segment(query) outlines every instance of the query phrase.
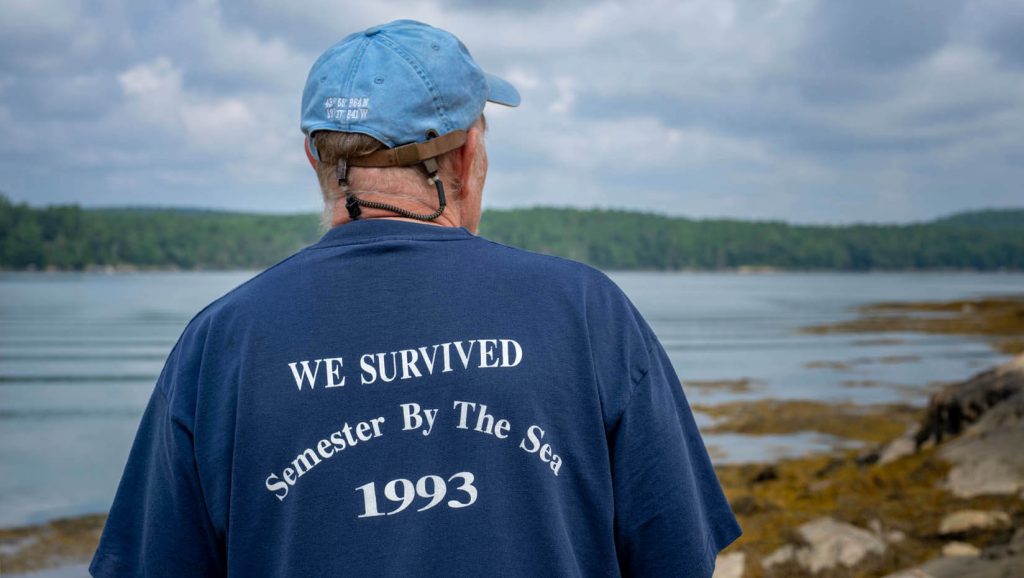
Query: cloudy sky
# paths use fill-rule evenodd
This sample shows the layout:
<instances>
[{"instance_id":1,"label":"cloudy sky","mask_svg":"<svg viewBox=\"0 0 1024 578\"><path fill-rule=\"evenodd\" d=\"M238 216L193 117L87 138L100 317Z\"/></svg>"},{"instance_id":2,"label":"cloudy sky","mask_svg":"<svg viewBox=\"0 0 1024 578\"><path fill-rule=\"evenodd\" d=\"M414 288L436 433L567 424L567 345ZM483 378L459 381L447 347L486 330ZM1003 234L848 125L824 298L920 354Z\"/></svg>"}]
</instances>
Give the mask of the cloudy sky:
<instances>
[{"instance_id":1,"label":"cloudy sky","mask_svg":"<svg viewBox=\"0 0 1024 578\"><path fill-rule=\"evenodd\" d=\"M267 212L318 211L320 198L315 178L304 157L299 122L300 93L310 66L321 52L348 33L398 18L414 18L448 29L462 38L483 68L512 80L524 97L520 108L488 107L490 169L484 207L545 205L625 208L699 217L718 216L803 222L913 221L970 208L1024 204L1024 0L861 0L845 2L801 0L598 2L581 1L271 1L1 0L0 13L0 192L31 204L192 206Z\"/></svg>"}]
</instances>

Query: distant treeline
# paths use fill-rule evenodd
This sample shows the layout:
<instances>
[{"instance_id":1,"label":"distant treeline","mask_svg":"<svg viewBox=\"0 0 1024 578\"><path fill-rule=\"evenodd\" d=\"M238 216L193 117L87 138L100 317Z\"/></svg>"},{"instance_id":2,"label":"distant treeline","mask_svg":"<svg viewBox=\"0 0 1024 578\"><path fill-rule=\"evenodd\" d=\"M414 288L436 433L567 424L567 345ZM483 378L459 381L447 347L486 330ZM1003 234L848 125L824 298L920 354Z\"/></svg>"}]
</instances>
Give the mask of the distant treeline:
<instances>
[{"instance_id":1,"label":"distant treeline","mask_svg":"<svg viewBox=\"0 0 1024 578\"><path fill-rule=\"evenodd\" d=\"M926 223L899 225L815 226L733 220L697 220L636 212L558 208L485 210L479 234L505 244L582 261L603 269L637 269L664 270L763 267L786 269L882 270L929 269L1024 270L1024 209L973 211ZM319 236L317 215L263 215L194 210L154 209L83 209L75 205L37 208L11 202L0 194L0 269L48 269L77 270L99 267L210 269L262 268L315 241Z\"/></svg>"}]
</instances>

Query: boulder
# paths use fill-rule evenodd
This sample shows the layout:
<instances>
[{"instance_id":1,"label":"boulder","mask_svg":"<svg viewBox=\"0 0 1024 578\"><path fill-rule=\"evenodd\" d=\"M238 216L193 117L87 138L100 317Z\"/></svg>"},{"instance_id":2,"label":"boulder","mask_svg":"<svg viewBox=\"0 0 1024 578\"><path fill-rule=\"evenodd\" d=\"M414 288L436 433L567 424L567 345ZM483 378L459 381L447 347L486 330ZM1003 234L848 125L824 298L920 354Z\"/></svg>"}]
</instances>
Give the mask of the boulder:
<instances>
[{"instance_id":1,"label":"boulder","mask_svg":"<svg viewBox=\"0 0 1024 578\"><path fill-rule=\"evenodd\" d=\"M915 437L918 446L929 442L940 443L951 437L959 435L972 424L978 421L994 406L1024 390L1024 353L1008 362L995 368L981 372L966 381L949 385L932 395L925 420Z\"/></svg>"},{"instance_id":2,"label":"boulder","mask_svg":"<svg viewBox=\"0 0 1024 578\"><path fill-rule=\"evenodd\" d=\"M796 547L790 544L787 544L777 549L768 556L763 558L761 562L762 566L767 569L777 565L781 565L794 560L796 553Z\"/></svg>"},{"instance_id":3,"label":"boulder","mask_svg":"<svg viewBox=\"0 0 1024 578\"><path fill-rule=\"evenodd\" d=\"M940 456L952 463L946 482L946 488L956 496L966 498L989 494L1024 495L1024 451L1020 451L1024 438L1024 353L999 366L977 374L966 381L948 385L931 396L924 421L913 437L916 450L926 445L941 444ZM901 437L882 449L879 456L879 462L888 463L906 455L909 443Z\"/></svg>"},{"instance_id":4,"label":"boulder","mask_svg":"<svg viewBox=\"0 0 1024 578\"><path fill-rule=\"evenodd\" d=\"M960 510L947 515L941 520L939 531L940 535L968 534L975 531L992 529L1010 525L1011 521L1009 515L1004 512L998 511L972 510Z\"/></svg>"},{"instance_id":5,"label":"boulder","mask_svg":"<svg viewBox=\"0 0 1024 578\"><path fill-rule=\"evenodd\" d=\"M739 551L721 555L717 559L715 569L712 578L742 578L745 568L745 561L746 557L744 552Z\"/></svg>"},{"instance_id":6,"label":"boulder","mask_svg":"<svg viewBox=\"0 0 1024 578\"><path fill-rule=\"evenodd\" d=\"M803 524L796 530L804 542L801 546L787 545L778 549L762 561L762 565L767 568L794 560L802 567L813 573L841 566L849 568L855 566L870 554L883 554L886 550L886 543L872 532L856 526L827 517L822 517Z\"/></svg>"},{"instance_id":7,"label":"boulder","mask_svg":"<svg viewBox=\"0 0 1024 578\"><path fill-rule=\"evenodd\" d=\"M977 556L981 553L981 550L969 543L955 541L945 544L942 549L942 555L945 557L968 556L968 557Z\"/></svg>"},{"instance_id":8,"label":"boulder","mask_svg":"<svg viewBox=\"0 0 1024 578\"><path fill-rule=\"evenodd\" d=\"M895 439L883 447L879 455L877 463L883 465L893 462L903 457L914 454L917 448L917 444L913 435L906 435Z\"/></svg>"},{"instance_id":9,"label":"boulder","mask_svg":"<svg viewBox=\"0 0 1024 578\"><path fill-rule=\"evenodd\" d=\"M900 543L906 540L906 533L902 531L898 530L892 530L887 532L885 536L886 541L890 543Z\"/></svg>"},{"instance_id":10,"label":"boulder","mask_svg":"<svg viewBox=\"0 0 1024 578\"><path fill-rule=\"evenodd\" d=\"M942 547L942 555L946 556L963 555L978 555L982 552L976 545L965 542L950 542Z\"/></svg>"},{"instance_id":11,"label":"boulder","mask_svg":"<svg viewBox=\"0 0 1024 578\"><path fill-rule=\"evenodd\" d=\"M1003 401L965 431L962 436L945 445L940 451L940 455L954 464L947 477L947 488L956 496L968 498L986 494L1017 494L1024 491L1024 451L1020 450L1024 442L1024 390Z\"/></svg>"},{"instance_id":12,"label":"boulder","mask_svg":"<svg viewBox=\"0 0 1024 578\"><path fill-rule=\"evenodd\" d=\"M806 547L798 549L796 556L798 562L802 566L814 573L840 565L851 568L871 553L881 554L886 551L886 544L870 531L827 517L823 517L801 525L797 530L806 543Z\"/></svg>"}]
</instances>

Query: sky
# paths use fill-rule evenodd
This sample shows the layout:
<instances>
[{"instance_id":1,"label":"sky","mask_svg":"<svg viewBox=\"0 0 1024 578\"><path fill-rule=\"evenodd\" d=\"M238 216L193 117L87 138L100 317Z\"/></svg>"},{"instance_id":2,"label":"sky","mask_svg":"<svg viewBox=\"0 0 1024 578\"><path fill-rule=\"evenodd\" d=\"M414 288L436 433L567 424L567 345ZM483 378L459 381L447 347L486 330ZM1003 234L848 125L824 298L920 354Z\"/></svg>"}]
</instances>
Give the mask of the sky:
<instances>
[{"instance_id":1,"label":"sky","mask_svg":"<svg viewBox=\"0 0 1024 578\"><path fill-rule=\"evenodd\" d=\"M299 116L301 94L310 66L322 52L349 33L402 17L423 21L456 33L483 68L516 84L524 100L519 108L487 106L489 172L484 197L484 209L543 205L618 208L701 218L719 217L813 223L922 221L966 209L1024 205L1024 0L717 0L624 2L463 0L343 2L319 0L273 1L0 0L0 193L35 206L75 203L85 206L180 206L280 213L320 211L320 195L315 175L305 159Z\"/></svg>"}]
</instances>

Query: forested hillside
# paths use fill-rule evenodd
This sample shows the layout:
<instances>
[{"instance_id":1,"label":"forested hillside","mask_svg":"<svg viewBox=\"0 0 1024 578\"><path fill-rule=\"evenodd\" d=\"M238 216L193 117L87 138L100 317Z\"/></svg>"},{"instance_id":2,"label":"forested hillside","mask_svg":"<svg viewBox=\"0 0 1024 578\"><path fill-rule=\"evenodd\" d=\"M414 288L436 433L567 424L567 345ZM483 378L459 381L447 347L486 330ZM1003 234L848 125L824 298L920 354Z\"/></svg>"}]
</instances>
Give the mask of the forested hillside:
<instances>
[{"instance_id":1,"label":"forested hillside","mask_svg":"<svg viewBox=\"0 0 1024 578\"><path fill-rule=\"evenodd\" d=\"M557 208L486 210L479 234L502 243L586 262L604 269L724 269L742 267L855 270L937 269L1024 270L1024 209L988 210L955 215L929 223L886 225L817 226L737 220L696 220L635 212ZM192 210L124 209L83 209L77 206L32 207L13 203L0 195L0 269L83 269L103 267L235 269L265 267L319 238L317 215L264 215Z\"/></svg>"}]
</instances>

